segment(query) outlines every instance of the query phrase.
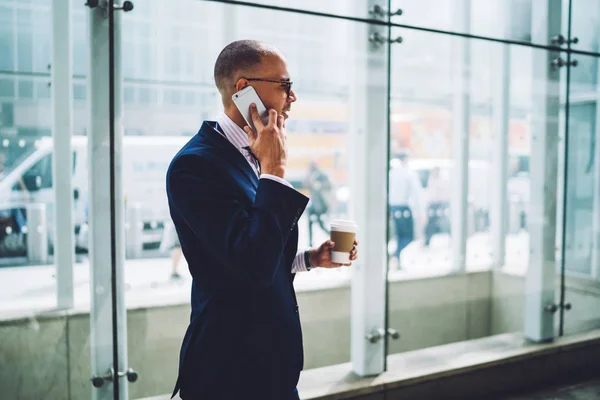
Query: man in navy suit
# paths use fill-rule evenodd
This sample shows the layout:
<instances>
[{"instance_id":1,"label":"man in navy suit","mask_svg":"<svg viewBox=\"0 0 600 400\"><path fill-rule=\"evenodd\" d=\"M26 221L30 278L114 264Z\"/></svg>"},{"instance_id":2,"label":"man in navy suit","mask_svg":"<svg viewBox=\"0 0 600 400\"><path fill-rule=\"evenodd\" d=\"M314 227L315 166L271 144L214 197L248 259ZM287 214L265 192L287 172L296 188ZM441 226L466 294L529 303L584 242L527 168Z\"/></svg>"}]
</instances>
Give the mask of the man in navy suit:
<instances>
[{"instance_id":1,"label":"man in navy suit","mask_svg":"<svg viewBox=\"0 0 600 400\"><path fill-rule=\"evenodd\" d=\"M309 199L297 191L285 179L287 149L285 123L292 103L296 101L284 56L276 49L258 41L236 41L224 48L215 63L215 82L222 96L224 111L215 121L205 121L199 131L174 158L167 173L167 192L171 214L192 276L191 319L182 344L178 379L173 396L179 391L182 399L217 400L287 400L298 399L296 387L303 364L302 336L293 280L296 272L307 271L314 267L334 268L343 265L332 263L330 253L333 243L328 240L317 248L298 252L298 221ZM252 112L255 131L248 127L231 99L231 95L249 85L253 86L269 112L268 122L263 124L254 106ZM358 242L354 243L350 260L356 260Z\"/></svg>"}]
</instances>

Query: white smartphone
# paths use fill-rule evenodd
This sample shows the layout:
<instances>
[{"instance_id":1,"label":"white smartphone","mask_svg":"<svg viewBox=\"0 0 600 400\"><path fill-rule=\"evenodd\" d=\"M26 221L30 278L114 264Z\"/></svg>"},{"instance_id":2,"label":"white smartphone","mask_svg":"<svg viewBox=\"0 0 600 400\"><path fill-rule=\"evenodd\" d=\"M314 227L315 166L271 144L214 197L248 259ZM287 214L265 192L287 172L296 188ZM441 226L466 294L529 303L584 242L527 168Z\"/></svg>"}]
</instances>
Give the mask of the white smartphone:
<instances>
[{"instance_id":1,"label":"white smartphone","mask_svg":"<svg viewBox=\"0 0 600 400\"><path fill-rule=\"evenodd\" d=\"M250 105L255 102L258 112L265 126L268 122L268 112L265 107L254 88L251 86L247 86L232 96L232 99L235 104L248 125L254 130L256 130L252 121L250 110Z\"/></svg>"}]
</instances>

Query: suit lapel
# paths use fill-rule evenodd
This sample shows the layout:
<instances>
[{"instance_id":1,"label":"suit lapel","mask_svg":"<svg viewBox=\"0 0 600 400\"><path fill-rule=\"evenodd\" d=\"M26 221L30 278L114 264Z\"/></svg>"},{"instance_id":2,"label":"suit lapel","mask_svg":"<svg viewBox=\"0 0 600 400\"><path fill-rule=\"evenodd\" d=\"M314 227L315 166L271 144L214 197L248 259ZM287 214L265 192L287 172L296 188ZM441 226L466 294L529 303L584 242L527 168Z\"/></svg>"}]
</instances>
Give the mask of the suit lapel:
<instances>
[{"instance_id":1,"label":"suit lapel","mask_svg":"<svg viewBox=\"0 0 600 400\"><path fill-rule=\"evenodd\" d=\"M216 122L209 121L205 121L200 129L199 134L205 139L215 146L221 149L226 154L226 159L232 163L234 167L238 169L248 181L255 191L258 187L259 179L244 156L236 149L234 145L229 142L223 134L222 130Z\"/></svg>"}]
</instances>

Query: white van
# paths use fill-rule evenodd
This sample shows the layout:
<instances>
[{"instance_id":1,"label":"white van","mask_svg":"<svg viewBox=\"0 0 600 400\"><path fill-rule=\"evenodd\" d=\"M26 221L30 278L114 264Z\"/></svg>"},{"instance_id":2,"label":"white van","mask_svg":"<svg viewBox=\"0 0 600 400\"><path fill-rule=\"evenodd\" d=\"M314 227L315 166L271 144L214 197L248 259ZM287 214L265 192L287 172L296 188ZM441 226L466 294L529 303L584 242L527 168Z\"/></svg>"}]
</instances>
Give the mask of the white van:
<instances>
[{"instance_id":1,"label":"white van","mask_svg":"<svg viewBox=\"0 0 600 400\"><path fill-rule=\"evenodd\" d=\"M156 244L160 242L164 223L169 217L165 186L167 167L174 156L191 137L169 137L125 136L123 140L123 189L126 203L137 203L141 205L144 224L144 244ZM13 211L25 208L28 203L42 203L46 205L49 241L52 247L54 233L54 203L52 165L52 156L53 142L51 137L44 137L35 142L35 146L17 161L10 170L5 170L0 176L0 209L5 217ZM74 136L72 140L73 158L73 171L72 180L74 200L74 212L75 234L79 233L81 227L87 222L88 178L87 136ZM22 240L15 240L10 236L19 234L17 229L5 229L5 226L0 226L0 257L7 256L25 255L26 249ZM76 240L81 250L87 250L87 243ZM4 223L0 212L0 225Z\"/></svg>"}]
</instances>

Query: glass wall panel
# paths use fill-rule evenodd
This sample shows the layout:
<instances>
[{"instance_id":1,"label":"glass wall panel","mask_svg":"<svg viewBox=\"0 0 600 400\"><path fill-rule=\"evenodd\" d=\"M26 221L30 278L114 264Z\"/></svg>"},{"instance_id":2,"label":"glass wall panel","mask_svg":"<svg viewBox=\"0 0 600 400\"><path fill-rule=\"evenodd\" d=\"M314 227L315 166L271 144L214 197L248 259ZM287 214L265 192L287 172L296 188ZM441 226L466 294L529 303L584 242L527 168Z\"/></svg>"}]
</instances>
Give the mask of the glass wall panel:
<instances>
[{"instance_id":1,"label":"glass wall panel","mask_svg":"<svg viewBox=\"0 0 600 400\"><path fill-rule=\"evenodd\" d=\"M566 276L564 278L564 303L560 304L560 316L564 315L564 333L569 334L600 328L600 297L598 289L598 280L600 276L600 242L598 233L600 225L600 193L599 189L600 169L598 159L600 152L598 137L598 114L599 94L597 84L598 59L594 57L573 55L572 59L577 61L577 66L571 68L568 116L568 144L566 168L565 197L564 202L565 223L563 231L564 237L564 264Z\"/></svg>"},{"instance_id":2,"label":"glass wall panel","mask_svg":"<svg viewBox=\"0 0 600 400\"><path fill-rule=\"evenodd\" d=\"M6 30L7 25L0 26L0 41L6 39L6 43L20 43L16 50L3 54L2 61L12 60L6 69L0 69L0 138L6 165L1 182L6 186L2 202L6 216L1 231L5 233L4 244L0 245L0 263L6 266L30 266L25 269L18 269L19 273L40 271L28 285L38 288L43 286L47 289L27 293L17 286L11 284L11 291L4 292L13 298L22 296L28 299L27 305L13 302L5 304L9 308L48 308L56 305L56 284L54 270L54 192L52 165L53 141L51 135L53 119L51 75L51 57L52 17L50 0L26 3L3 0L0 4L0 16L3 12L10 20L11 31ZM86 76L88 65L87 43L88 39L87 8L81 4L73 6L72 14L73 56L73 159L72 176L57 179L72 179L74 202L75 248L77 255L76 278L81 284L76 286L76 304L84 306L89 305L89 273L85 255L88 251L87 236L87 182L88 176L86 135L88 122ZM28 206L36 222L36 213L43 213L43 225L30 230L27 213ZM28 54L19 41L13 37L18 34L32 39ZM20 63L19 58L33 61Z\"/></svg>"},{"instance_id":3,"label":"glass wall panel","mask_svg":"<svg viewBox=\"0 0 600 400\"><path fill-rule=\"evenodd\" d=\"M79 350L70 339L74 325L69 325L65 313L57 312L56 273L53 257L53 248L57 239L54 233L54 184L57 179L71 179L53 176L52 144L53 104L51 81L53 8L51 0L26 1L0 0L0 338L0 357L4 366L11 365L0 374L1 397L17 399L65 399L69 397L72 373L69 369L71 359ZM89 289L83 293L89 300ZM90 392L89 386L85 385L87 396ZM87 341L82 336L81 345Z\"/></svg>"},{"instance_id":4,"label":"glass wall panel","mask_svg":"<svg viewBox=\"0 0 600 400\"><path fill-rule=\"evenodd\" d=\"M356 99L365 89L366 83L352 85L352 80L366 64L366 55L353 46L352 37L357 26L350 22L294 13L187 0L173 2L153 1L136 4L136 11L124 16L123 46L124 96L124 162L124 187L127 213L126 242L128 257L125 274L127 286L126 299L129 308L129 364L140 373L140 381L130 388L132 398L163 394L171 391L175 382L180 345L189 320L189 297L192 279L185 257L181 252L166 203L165 173L173 156L199 129L203 120L216 120L222 111L221 97L214 84L213 71L215 61L222 48L234 40L251 38L264 41L279 48L286 55L294 90L298 99L291 107L290 117L286 124L289 151L286 178L294 187L313 198L299 222L299 249L317 246L329 238L329 224L332 218L348 217L352 204L350 185L351 140L354 133L350 122L364 98ZM350 361L350 319L349 282L351 270L346 268L329 270L319 268L296 275L295 282L304 334L305 370ZM146 304L158 305L157 312L170 320L168 330L163 322L156 324L157 313L139 314L134 307ZM132 325L144 324L148 328L142 336ZM269 25L255 24L260 20L275 21ZM158 347L161 351L150 354L149 349ZM168 316L160 310L168 305ZM332 305L322 307L327 298ZM332 287L343 287L333 294ZM386 97L381 96L382 108Z\"/></svg>"},{"instance_id":5,"label":"glass wall panel","mask_svg":"<svg viewBox=\"0 0 600 400\"><path fill-rule=\"evenodd\" d=\"M2 288L0 298L0 313L18 313L31 310L52 308L56 303L54 268L51 257L53 238L53 184L51 150L52 108L49 67L51 62L51 1L35 2L20 2L0 0L0 231L0 280Z\"/></svg>"},{"instance_id":6,"label":"glass wall panel","mask_svg":"<svg viewBox=\"0 0 600 400\"><path fill-rule=\"evenodd\" d=\"M505 48L505 44L413 30L397 29L392 36L402 36L404 42L393 45L392 55L390 188L389 288L388 319L390 327L399 330L401 337L389 343L389 354L504 333L522 331L524 318L525 278L528 264L529 244L527 225L529 198L529 160L531 152L532 105L536 95L534 83L543 84L532 69L533 57L546 57L545 51L519 46ZM495 250L494 223L505 225L504 247ZM495 194L502 184L505 188L505 209L497 214L501 219L491 219L492 210L503 207ZM460 218L456 200L461 192L461 182L465 187L465 214ZM499 181L500 156L505 153L505 181ZM459 173L461 164L468 170L468 182L462 183ZM502 252L502 263L492 270L497 259L493 251ZM456 248L463 240L467 243L463 254ZM465 225L463 238L456 224L462 221Z\"/></svg>"}]
</instances>

